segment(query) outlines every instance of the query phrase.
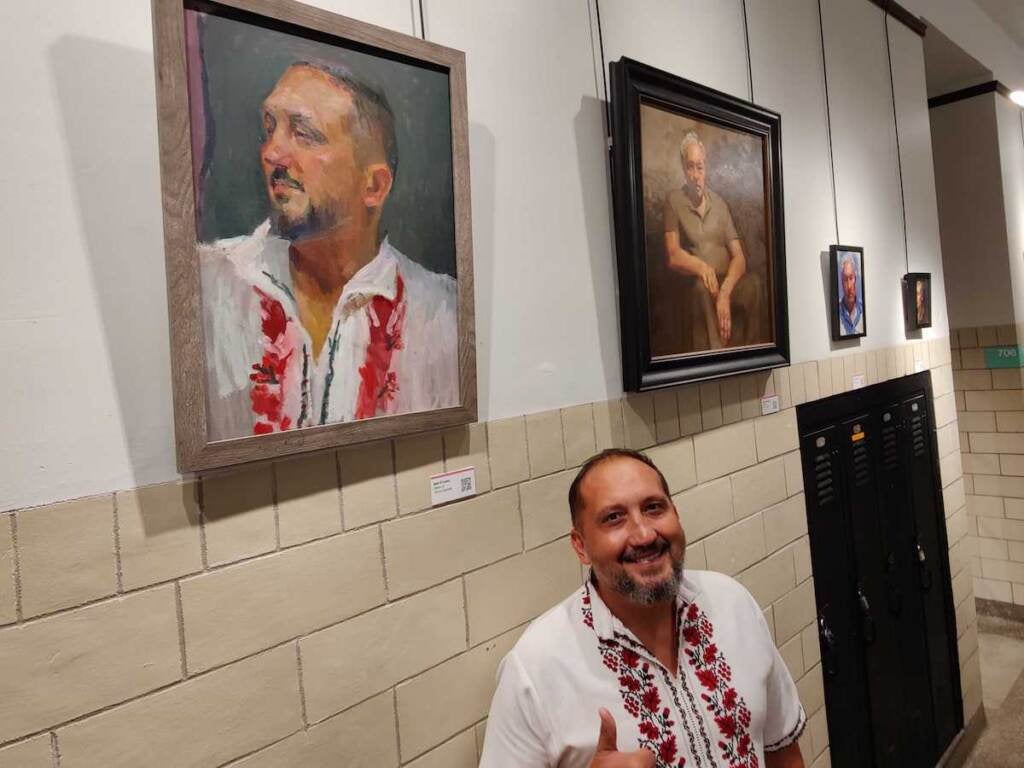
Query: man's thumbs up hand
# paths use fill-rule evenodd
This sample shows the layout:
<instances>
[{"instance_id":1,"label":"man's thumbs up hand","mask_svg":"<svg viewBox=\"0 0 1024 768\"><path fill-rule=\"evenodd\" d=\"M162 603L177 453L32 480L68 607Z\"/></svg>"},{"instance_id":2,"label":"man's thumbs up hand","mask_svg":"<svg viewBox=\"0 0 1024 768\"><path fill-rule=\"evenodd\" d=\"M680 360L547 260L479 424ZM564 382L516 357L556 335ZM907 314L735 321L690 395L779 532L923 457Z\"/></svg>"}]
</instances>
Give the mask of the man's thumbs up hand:
<instances>
[{"instance_id":1,"label":"man's thumbs up hand","mask_svg":"<svg viewBox=\"0 0 1024 768\"><path fill-rule=\"evenodd\" d=\"M590 768L656 768L655 756L650 750L642 749L629 753L622 753L617 750L617 731L614 719L608 710L599 708L600 725L595 756L590 764Z\"/></svg>"}]
</instances>

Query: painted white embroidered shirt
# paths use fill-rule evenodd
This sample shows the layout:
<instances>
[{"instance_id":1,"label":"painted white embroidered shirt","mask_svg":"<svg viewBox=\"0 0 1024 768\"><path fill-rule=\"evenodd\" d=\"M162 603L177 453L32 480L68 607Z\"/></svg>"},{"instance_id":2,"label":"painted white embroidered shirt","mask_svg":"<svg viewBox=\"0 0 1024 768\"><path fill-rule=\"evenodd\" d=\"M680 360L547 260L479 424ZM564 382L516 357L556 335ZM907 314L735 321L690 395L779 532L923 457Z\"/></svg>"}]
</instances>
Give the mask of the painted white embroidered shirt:
<instances>
[{"instance_id":1,"label":"painted white embroidered shirt","mask_svg":"<svg viewBox=\"0 0 1024 768\"><path fill-rule=\"evenodd\" d=\"M532 623L501 663L487 726L480 768L586 768L594 756L599 727L598 707L606 707L616 720L619 751L648 748L656 755L658 768L756 768L764 764L764 752L782 749L797 740L807 722L794 682L775 646L758 604L738 582L720 573L686 570L677 601L680 642L678 671L668 671L607 608L590 583Z\"/></svg>"},{"instance_id":2,"label":"painted white embroidered shirt","mask_svg":"<svg viewBox=\"0 0 1024 768\"><path fill-rule=\"evenodd\" d=\"M456 406L459 402L457 299L455 279L430 271L403 255L385 239L374 259L355 274L345 286L332 315L331 329L318 357L314 355L312 341L299 319L289 268L288 241L271 234L269 222L264 222L253 234L200 246L200 255L209 439L217 440L365 418Z\"/></svg>"}]
</instances>

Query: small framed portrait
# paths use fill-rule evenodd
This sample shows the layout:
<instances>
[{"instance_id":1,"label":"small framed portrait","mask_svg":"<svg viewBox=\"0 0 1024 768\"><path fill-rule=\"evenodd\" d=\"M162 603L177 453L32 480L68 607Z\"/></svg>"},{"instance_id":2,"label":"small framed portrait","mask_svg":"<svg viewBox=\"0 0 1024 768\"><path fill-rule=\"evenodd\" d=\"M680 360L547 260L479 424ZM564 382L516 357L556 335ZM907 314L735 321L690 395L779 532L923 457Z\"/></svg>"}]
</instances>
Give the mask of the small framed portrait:
<instances>
[{"instance_id":1,"label":"small framed portrait","mask_svg":"<svg viewBox=\"0 0 1024 768\"><path fill-rule=\"evenodd\" d=\"M930 273L908 273L903 278L903 293L907 330L916 330L932 326L931 314L932 298Z\"/></svg>"},{"instance_id":2,"label":"small framed portrait","mask_svg":"<svg viewBox=\"0 0 1024 768\"><path fill-rule=\"evenodd\" d=\"M628 390L646 390L785 365L789 357L782 182L780 116L767 109L623 57L611 65L613 154L613 187L621 320L624 387Z\"/></svg>"},{"instance_id":3,"label":"small framed portrait","mask_svg":"<svg viewBox=\"0 0 1024 768\"><path fill-rule=\"evenodd\" d=\"M452 426L477 419L465 60L464 53L289 0L153 0L158 112L176 438L179 470L194 471Z\"/></svg>"},{"instance_id":4,"label":"small framed portrait","mask_svg":"<svg viewBox=\"0 0 1024 768\"><path fill-rule=\"evenodd\" d=\"M830 245L831 338L836 341L862 337L866 335L866 309L863 247L840 245Z\"/></svg>"}]
</instances>

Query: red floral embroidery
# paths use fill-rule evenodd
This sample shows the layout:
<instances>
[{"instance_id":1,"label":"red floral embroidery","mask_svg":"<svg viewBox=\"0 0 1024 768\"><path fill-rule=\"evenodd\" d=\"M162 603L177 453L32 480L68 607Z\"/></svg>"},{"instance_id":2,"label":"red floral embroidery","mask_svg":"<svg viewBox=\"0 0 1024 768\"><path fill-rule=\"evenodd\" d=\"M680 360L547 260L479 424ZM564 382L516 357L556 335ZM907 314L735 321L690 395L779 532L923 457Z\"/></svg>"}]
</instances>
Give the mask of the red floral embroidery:
<instances>
[{"instance_id":1,"label":"red floral embroidery","mask_svg":"<svg viewBox=\"0 0 1024 768\"><path fill-rule=\"evenodd\" d=\"M385 410L387 404L391 402L399 388L396 374L390 370L393 351L403 349L403 333L406 308L404 293L404 283L401 276L396 276L396 295L393 301L380 296L373 297L368 309L370 316L370 339L367 346L365 362L359 369L361 382L354 415L356 419L370 418Z\"/></svg>"},{"instance_id":2,"label":"red floral embroidery","mask_svg":"<svg viewBox=\"0 0 1024 768\"><path fill-rule=\"evenodd\" d=\"M670 719L670 710L666 707L659 710L661 703L660 695L649 663L642 660L639 654L613 640L598 638L599 648L604 666L616 673L624 706L627 712L639 721L639 747L649 749L657 758L657 768L684 768L686 759L678 756L678 747L676 737L672 730L676 723ZM582 609L584 625L594 628L591 600L588 589L584 591Z\"/></svg>"},{"instance_id":3,"label":"red floral embroidery","mask_svg":"<svg viewBox=\"0 0 1024 768\"><path fill-rule=\"evenodd\" d=\"M730 768L758 768L759 762L756 754L751 748L751 740L747 731L751 721L751 714L744 700L731 685L731 669L713 640L713 624L692 602L686 609L681 630L685 655L697 678L706 692L701 693L701 698L705 701L722 738L717 744Z\"/></svg>"},{"instance_id":4,"label":"red floral embroidery","mask_svg":"<svg viewBox=\"0 0 1024 768\"><path fill-rule=\"evenodd\" d=\"M285 350L286 333L289 321L282 304L259 289L254 288L260 299L261 327L264 337L264 351L261 361L252 366L250 396L253 413L258 417L252 432L257 435L286 430L291 427L291 419L283 414L283 396L288 362L293 350Z\"/></svg>"}]
</instances>

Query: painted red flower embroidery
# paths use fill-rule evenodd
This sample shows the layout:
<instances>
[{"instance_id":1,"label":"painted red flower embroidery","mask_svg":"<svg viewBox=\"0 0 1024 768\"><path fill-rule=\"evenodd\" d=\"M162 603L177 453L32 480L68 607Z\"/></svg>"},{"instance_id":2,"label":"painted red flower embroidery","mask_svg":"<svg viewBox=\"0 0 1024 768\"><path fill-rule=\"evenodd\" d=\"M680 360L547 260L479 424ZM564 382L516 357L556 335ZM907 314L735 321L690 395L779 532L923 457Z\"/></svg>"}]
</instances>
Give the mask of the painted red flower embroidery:
<instances>
[{"instance_id":1,"label":"painted red flower embroidery","mask_svg":"<svg viewBox=\"0 0 1024 768\"><path fill-rule=\"evenodd\" d=\"M630 649L624 648L622 651L621 656L623 663L630 668L634 668L638 665L640 658L638 654Z\"/></svg>"},{"instance_id":2,"label":"painted red flower embroidery","mask_svg":"<svg viewBox=\"0 0 1024 768\"><path fill-rule=\"evenodd\" d=\"M658 755L660 759L666 763L670 763L675 759L677 752L676 735L669 735L659 746Z\"/></svg>"},{"instance_id":3,"label":"painted red flower embroidery","mask_svg":"<svg viewBox=\"0 0 1024 768\"><path fill-rule=\"evenodd\" d=\"M650 687L642 694L642 701L645 708L651 712L657 712L661 702L657 687Z\"/></svg>"},{"instance_id":4,"label":"painted red flower embroidery","mask_svg":"<svg viewBox=\"0 0 1024 768\"><path fill-rule=\"evenodd\" d=\"M254 288L260 300L261 328L264 338L264 350L261 361L252 366L250 393L252 411L257 417L253 430L256 435L286 430L291 427L291 419L283 414L283 397L288 365L292 350L285 351L288 318L281 303L257 288Z\"/></svg>"},{"instance_id":5,"label":"painted red flower embroidery","mask_svg":"<svg viewBox=\"0 0 1024 768\"><path fill-rule=\"evenodd\" d=\"M376 296L371 300L368 310L370 321L370 338L367 346L364 364L359 368L360 386L354 415L356 419L371 418L385 411L387 404L393 401L400 386L395 372L390 370L393 352L404 347L403 337L406 303L404 293L404 282L399 274L396 278L396 294L394 300L389 300L382 296Z\"/></svg>"},{"instance_id":6,"label":"painted red flower embroidery","mask_svg":"<svg viewBox=\"0 0 1024 768\"><path fill-rule=\"evenodd\" d=\"M700 669L696 674L701 684L708 690L715 690L718 684L718 675L711 669Z\"/></svg>"}]
</instances>

